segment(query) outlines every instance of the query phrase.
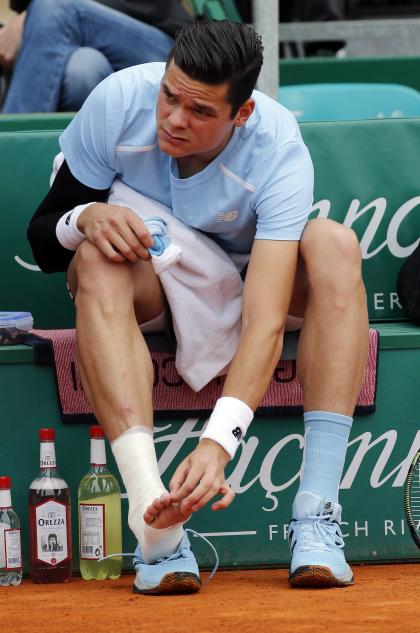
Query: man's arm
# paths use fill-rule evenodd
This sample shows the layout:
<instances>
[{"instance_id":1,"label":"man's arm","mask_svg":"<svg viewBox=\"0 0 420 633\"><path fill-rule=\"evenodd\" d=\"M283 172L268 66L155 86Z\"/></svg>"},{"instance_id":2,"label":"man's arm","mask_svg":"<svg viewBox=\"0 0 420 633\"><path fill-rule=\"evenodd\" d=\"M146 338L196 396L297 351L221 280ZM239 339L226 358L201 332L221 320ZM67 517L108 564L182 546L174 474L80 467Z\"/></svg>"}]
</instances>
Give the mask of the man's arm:
<instances>
[{"instance_id":1,"label":"man's arm","mask_svg":"<svg viewBox=\"0 0 420 633\"><path fill-rule=\"evenodd\" d=\"M263 399L282 350L284 330L296 272L299 241L288 241L255 240L244 286L242 330L237 352L232 362L223 390L223 396L234 398L244 403L254 411ZM227 507L233 499L233 493L227 489L224 474L224 469L230 457L221 445L210 439L203 439L194 451L180 464L171 481L170 486L173 502L182 502L182 509L196 511L207 503L216 494L222 494L223 498L211 506L215 510Z\"/></svg>"},{"instance_id":2,"label":"man's arm","mask_svg":"<svg viewBox=\"0 0 420 633\"><path fill-rule=\"evenodd\" d=\"M63 215L78 205L91 202L102 202L106 200L109 190L98 190L85 186L73 176L65 160L57 173L51 188L39 206L29 223L27 234L34 256L35 260L42 270L47 273L66 271L75 252L63 247L57 238L56 231L57 224Z\"/></svg>"},{"instance_id":3,"label":"man's arm","mask_svg":"<svg viewBox=\"0 0 420 633\"><path fill-rule=\"evenodd\" d=\"M44 272L55 272L66 271L77 247L86 239L96 246L107 258L116 263L127 261L136 262L140 259L149 260L150 256L147 250L153 243L153 239L142 220L129 208L107 203L109 189L99 190L86 186L73 176L65 161L57 173L51 188L32 218L28 228L27 234L36 262Z\"/></svg>"},{"instance_id":4,"label":"man's arm","mask_svg":"<svg viewBox=\"0 0 420 633\"><path fill-rule=\"evenodd\" d=\"M295 279L299 241L283 241L255 240L245 282L243 298L242 332L237 352L233 360L224 386L223 395L237 398L245 402L253 411L258 407L265 395L282 350L284 330Z\"/></svg>"}]
</instances>

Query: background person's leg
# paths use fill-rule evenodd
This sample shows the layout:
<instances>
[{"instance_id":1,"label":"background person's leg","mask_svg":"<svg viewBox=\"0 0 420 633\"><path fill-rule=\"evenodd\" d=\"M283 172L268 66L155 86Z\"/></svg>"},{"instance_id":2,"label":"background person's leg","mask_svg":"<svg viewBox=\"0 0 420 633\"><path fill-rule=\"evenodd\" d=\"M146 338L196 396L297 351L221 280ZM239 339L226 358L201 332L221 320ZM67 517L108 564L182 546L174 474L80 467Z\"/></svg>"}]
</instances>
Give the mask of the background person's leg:
<instances>
[{"instance_id":1,"label":"background person's leg","mask_svg":"<svg viewBox=\"0 0 420 633\"><path fill-rule=\"evenodd\" d=\"M105 55L95 49L87 47L81 47L73 52L70 56L67 63L61 87L57 110L67 112L78 111L94 87L113 72L113 69Z\"/></svg>"},{"instance_id":2,"label":"background person's leg","mask_svg":"<svg viewBox=\"0 0 420 633\"><path fill-rule=\"evenodd\" d=\"M145 24L126 15L90 0L31 0L26 18L22 46L15 64L12 79L4 105L3 112L7 113L28 112L47 112L56 111L65 69L69 58L74 51L82 46L93 48L103 53L115 71L133 65L154 61L165 61L173 42L172 38L155 27Z\"/></svg>"},{"instance_id":3,"label":"background person's leg","mask_svg":"<svg viewBox=\"0 0 420 633\"><path fill-rule=\"evenodd\" d=\"M80 44L72 35L67 25L75 18L71 2L66 10L66 0L32 0L29 4L25 21L22 43L13 71L12 77L3 107L3 113L44 112L55 111L64 69L69 56Z\"/></svg>"}]
</instances>

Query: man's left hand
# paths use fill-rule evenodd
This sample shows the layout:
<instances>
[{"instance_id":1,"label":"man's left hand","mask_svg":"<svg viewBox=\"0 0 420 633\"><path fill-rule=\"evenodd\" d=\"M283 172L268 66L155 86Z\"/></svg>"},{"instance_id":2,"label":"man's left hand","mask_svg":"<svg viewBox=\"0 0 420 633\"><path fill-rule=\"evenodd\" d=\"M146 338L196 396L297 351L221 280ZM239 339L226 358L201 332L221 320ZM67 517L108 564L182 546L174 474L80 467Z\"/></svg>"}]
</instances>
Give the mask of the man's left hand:
<instances>
[{"instance_id":1,"label":"man's left hand","mask_svg":"<svg viewBox=\"0 0 420 633\"><path fill-rule=\"evenodd\" d=\"M216 495L222 495L221 499L212 504L211 510L219 510L228 507L234 499L235 494L225 481L224 469L229 459L228 453L217 443L208 439L203 439L196 448L177 468L169 486L173 503L179 503L183 513L195 512L205 505Z\"/></svg>"}]
</instances>

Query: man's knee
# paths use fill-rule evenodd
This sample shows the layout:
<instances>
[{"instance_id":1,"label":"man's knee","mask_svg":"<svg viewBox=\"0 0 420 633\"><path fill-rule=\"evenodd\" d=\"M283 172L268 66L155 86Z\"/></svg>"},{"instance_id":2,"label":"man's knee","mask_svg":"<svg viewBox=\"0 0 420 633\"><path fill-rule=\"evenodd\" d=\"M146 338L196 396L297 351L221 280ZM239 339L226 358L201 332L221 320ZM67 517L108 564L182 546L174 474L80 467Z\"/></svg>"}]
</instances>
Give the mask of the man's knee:
<instances>
[{"instance_id":1,"label":"man's knee","mask_svg":"<svg viewBox=\"0 0 420 633\"><path fill-rule=\"evenodd\" d=\"M353 230L338 223L327 219L317 219L309 222L303 234L300 247L300 253L305 263L309 284L318 287L323 285L341 295L351 293L361 280L361 249L356 235Z\"/></svg>"},{"instance_id":2,"label":"man's knee","mask_svg":"<svg viewBox=\"0 0 420 633\"><path fill-rule=\"evenodd\" d=\"M308 267L321 262L333 262L338 266L343 265L350 268L360 268L361 262L361 249L356 235L353 230L334 221L326 219L317 219L309 221L301 237L300 249L300 253Z\"/></svg>"},{"instance_id":3,"label":"man's knee","mask_svg":"<svg viewBox=\"0 0 420 633\"><path fill-rule=\"evenodd\" d=\"M112 317L127 312L127 308L134 307L138 323L150 320L161 313L165 306L164 294L158 278L149 262L140 261L136 264L111 262L92 242L85 240L78 248L68 270L68 283L78 308L82 302L94 303L99 306L103 314Z\"/></svg>"},{"instance_id":4,"label":"man's knee","mask_svg":"<svg viewBox=\"0 0 420 633\"><path fill-rule=\"evenodd\" d=\"M85 291L93 296L104 297L106 294L114 292L115 288L121 287L121 281L123 277L129 277L130 264L116 264L112 262L93 244L86 239L78 248L72 261L69 271L70 287L74 279L76 287L77 293L81 290Z\"/></svg>"}]
</instances>

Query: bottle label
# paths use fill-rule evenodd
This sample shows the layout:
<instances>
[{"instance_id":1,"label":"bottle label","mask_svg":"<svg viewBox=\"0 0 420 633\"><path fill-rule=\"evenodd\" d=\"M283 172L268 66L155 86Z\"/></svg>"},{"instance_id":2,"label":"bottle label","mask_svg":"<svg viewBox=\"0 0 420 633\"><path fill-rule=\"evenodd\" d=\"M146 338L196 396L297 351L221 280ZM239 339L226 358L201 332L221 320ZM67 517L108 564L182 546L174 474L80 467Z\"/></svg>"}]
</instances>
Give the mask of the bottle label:
<instances>
[{"instance_id":1,"label":"bottle label","mask_svg":"<svg viewBox=\"0 0 420 633\"><path fill-rule=\"evenodd\" d=\"M0 490L0 508L11 508L12 506L10 489L6 490Z\"/></svg>"},{"instance_id":2,"label":"bottle label","mask_svg":"<svg viewBox=\"0 0 420 633\"><path fill-rule=\"evenodd\" d=\"M6 523L0 522L0 569L4 569L6 566L6 552L5 537L6 531L10 529L10 527L9 523Z\"/></svg>"},{"instance_id":3,"label":"bottle label","mask_svg":"<svg viewBox=\"0 0 420 633\"><path fill-rule=\"evenodd\" d=\"M90 461L91 465L106 465L107 463L106 456L105 443L106 442L102 439L91 438L91 442Z\"/></svg>"},{"instance_id":4,"label":"bottle label","mask_svg":"<svg viewBox=\"0 0 420 633\"><path fill-rule=\"evenodd\" d=\"M4 531L5 541L5 549L6 569L14 569L22 567L21 546L21 536L20 529L10 529Z\"/></svg>"},{"instance_id":5,"label":"bottle label","mask_svg":"<svg viewBox=\"0 0 420 633\"><path fill-rule=\"evenodd\" d=\"M50 565L55 566L62 561L68 558L67 506L62 503L54 501L47 501L35 507L36 536L37 554L37 559Z\"/></svg>"},{"instance_id":6,"label":"bottle label","mask_svg":"<svg viewBox=\"0 0 420 633\"><path fill-rule=\"evenodd\" d=\"M80 559L91 560L96 560L106 555L105 546L105 504L79 504L80 536Z\"/></svg>"},{"instance_id":7,"label":"bottle label","mask_svg":"<svg viewBox=\"0 0 420 633\"><path fill-rule=\"evenodd\" d=\"M40 468L56 468L56 464L55 447L54 442L41 442L40 447Z\"/></svg>"}]
</instances>

